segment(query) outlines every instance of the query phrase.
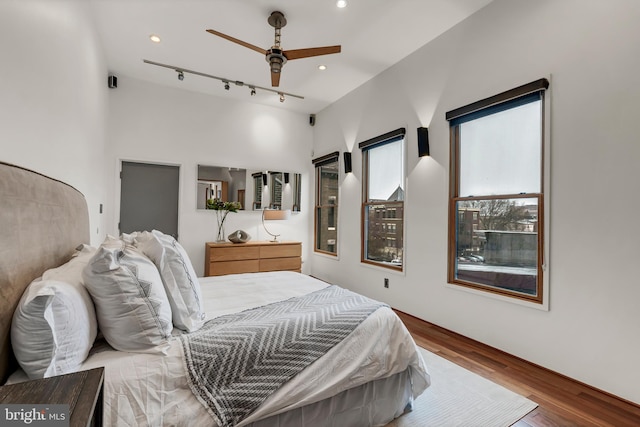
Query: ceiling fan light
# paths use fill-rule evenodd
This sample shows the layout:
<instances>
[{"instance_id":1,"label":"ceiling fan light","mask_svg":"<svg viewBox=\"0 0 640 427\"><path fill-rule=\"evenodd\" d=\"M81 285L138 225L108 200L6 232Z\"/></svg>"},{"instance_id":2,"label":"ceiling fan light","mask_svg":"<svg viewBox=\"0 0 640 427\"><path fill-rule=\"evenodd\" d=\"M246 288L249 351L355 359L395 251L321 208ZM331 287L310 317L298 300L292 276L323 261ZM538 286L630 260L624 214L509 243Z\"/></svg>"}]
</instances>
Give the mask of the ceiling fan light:
<instances>
[{"instance_id":1,"label":"ceiling fan light","mask_svg":"<svg viewBox=\"0 0 640 427\"><path fill-rule=\"evenodd\" d=\"M270 64L271 72L276 73L280 73L282 68L283 62L280 58L276 57L272 57L270 60Z\"/></svg>"}]
</instances>

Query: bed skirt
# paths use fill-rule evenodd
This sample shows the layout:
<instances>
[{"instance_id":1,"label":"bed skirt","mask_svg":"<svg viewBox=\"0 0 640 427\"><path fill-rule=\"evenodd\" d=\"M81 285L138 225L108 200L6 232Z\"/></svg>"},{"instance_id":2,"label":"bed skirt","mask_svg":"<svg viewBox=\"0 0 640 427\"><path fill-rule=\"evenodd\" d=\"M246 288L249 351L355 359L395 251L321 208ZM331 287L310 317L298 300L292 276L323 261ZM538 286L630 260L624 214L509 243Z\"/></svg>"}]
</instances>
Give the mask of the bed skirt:
<instances>
[{"instance_id":1,"label":"bed skirt","mask_svg":"<svg viewBox=\"0 0 640 427\"><path fill-rule=\"evenodd\" d=\"M411 380L411 367L405 370L389 377L369 382L342 392L327 399L247 424L251 427L296 427L303 426L307 427L336 426L383 426L405 413L411 411L413 402Z\"/></svg>"}]
</instances>

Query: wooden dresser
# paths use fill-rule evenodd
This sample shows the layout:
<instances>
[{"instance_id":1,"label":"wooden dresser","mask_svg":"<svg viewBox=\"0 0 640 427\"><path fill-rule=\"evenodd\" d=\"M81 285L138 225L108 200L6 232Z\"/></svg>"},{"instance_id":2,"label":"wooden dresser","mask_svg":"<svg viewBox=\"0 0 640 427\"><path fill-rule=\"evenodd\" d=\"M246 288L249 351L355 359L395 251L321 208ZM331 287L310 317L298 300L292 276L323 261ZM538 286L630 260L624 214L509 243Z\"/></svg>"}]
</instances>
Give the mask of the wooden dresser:
<instances>
[{"instance_id":1,"label":"wooden dresser","mask_svg":"<svg viewBox=\"0 0 640 427\"><path fill-rule=\"evenodd\" d=\"M287 270L301 272L301 242L284 242L250 241L245 243L206 243L205 252L205 276L215 276L228 274L258 272L277 271Z\"/></svg>"}]
</instances>

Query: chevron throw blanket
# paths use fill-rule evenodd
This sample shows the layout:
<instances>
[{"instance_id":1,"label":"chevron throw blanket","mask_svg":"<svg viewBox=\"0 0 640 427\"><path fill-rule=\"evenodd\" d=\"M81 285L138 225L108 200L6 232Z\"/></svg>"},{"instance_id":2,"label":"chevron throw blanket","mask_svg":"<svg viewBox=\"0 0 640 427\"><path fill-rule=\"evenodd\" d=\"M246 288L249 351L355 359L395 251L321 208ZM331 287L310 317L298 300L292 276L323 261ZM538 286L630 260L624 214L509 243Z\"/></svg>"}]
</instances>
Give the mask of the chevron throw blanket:
<instances>
[{"instance_id":1,"label":"chevron throw blanket","mask_svg":"<svg viewBox=\"0 0 640 427\"><path fill-rule=\"evenodd\" d=\"M210 320L199 330L193 333L181 335L191 389L221 427L233 426L248 416L273 392L345 338L364 320L377 309L386 305L336 286L330 286L321 290L299 297Z\"/></svg>"}]
</instances>

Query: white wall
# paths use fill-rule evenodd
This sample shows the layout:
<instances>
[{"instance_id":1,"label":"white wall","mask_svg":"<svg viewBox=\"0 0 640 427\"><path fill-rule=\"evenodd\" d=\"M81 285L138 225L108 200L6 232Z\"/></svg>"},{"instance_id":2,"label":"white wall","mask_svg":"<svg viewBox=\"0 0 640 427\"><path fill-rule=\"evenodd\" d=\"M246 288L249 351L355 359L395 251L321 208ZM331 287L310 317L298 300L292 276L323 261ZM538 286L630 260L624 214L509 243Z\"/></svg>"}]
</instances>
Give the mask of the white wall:
<instances>
[{"instance_id":1,"label":"white wall","mask_svg":"<svg viewBox=\"0 0 640 427\"><path fill-rule=\"evenodd\" d=\"M640 403L638 356L640 352L638 303L640 295L635 264L638 255L636 215L640 208L636 187L640 179L640 145L637 138L640 97L640 56L638 52L640 3L635 0L498 0L318 114L314 135L315 153L353 150L354 173L342 179L340 201L339 260L313 254L311 273L387 302L394 307L629 400ZM551 74L551 118L550 273L550 311L535 309L447 286L447 221L449 138L445 112ZM356 143L405 125L408 132L408 181L406 197L406 254L404 275L360 265L361 156ZM429 126L431 157L418 160L416 127ZM383 288L383 277L390 277L390 289Z\"/></svg>"},{"instance_id":2,"label":"white wall","mask_svg":"<svg viewBox=\"0 0 640 427\"><path fill-rule=\"evenodd\" d=\"M120 184L117 173L121 161L136 161L179 165L181 170L179 221L179 240L187 251L198 274L204 273L204 242L215 240L217 228L214 211L196 210L197 165L239 167L256 170L272 170L299 171L303 176L302 211L291 215L288 221L270 222L267 226L272 233L281 233L281 240L303 241L303 263L309 251L309 229L313 217L310 193L312 185L307 166L311 164L312 132L307 115L291 112L277 108L228 100L144 82L118 75L118 88L110 91L109 103L110 117L106 158L108 177L107 181L108 201L106 213L109 219L109 233L118 234ZM225 224L227 234L239 229L247 231L255 241L271 239L262 227L260 212L245 211L229 214ZM304 263L303 271L309 270Z\"/></svg>"},{"instance_id":3,"label":"white wall","mask_svg":"<svg viewBox=\"0 0 640 427\"><path fill-rule=\"evenodd\" d=\"M86 2L70 1L46 1L2 0L0 6L0 161L17 164L71 184L85 195L89 208L92 244L99 243L104 235L104 215L99 215L99 205L104 202L103 150L107 108L107 69Z\"/></svg>"}]
</instances>

